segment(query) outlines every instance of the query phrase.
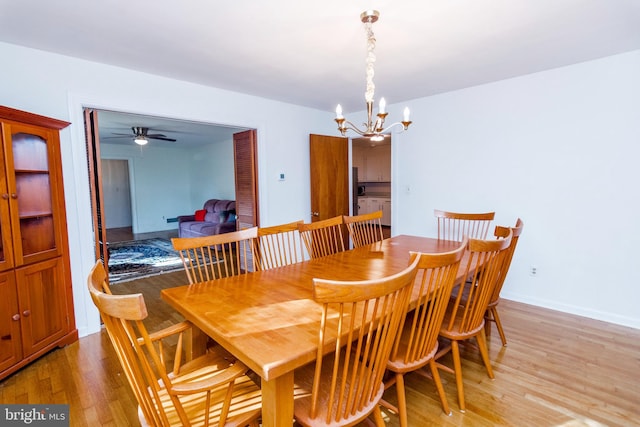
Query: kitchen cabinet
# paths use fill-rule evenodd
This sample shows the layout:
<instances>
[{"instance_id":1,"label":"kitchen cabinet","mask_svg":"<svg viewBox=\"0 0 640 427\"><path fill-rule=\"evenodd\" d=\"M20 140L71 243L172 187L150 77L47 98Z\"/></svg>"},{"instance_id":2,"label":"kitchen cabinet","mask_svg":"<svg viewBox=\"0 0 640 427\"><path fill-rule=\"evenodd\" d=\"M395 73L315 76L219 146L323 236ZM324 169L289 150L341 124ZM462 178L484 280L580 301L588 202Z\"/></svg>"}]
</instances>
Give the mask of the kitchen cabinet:
<instances>
[{"instance_id":1,"label":"kitchen cabinet","mask_svg":"<svg viewBox=\"0 0 640 427\"><path fill-rule=\"evenodd\" d=\"M383 215L381 219L381 224L385 226L391 226L391 199L383 199L381 204Z\"/></svg>"},{"instance_id":2,"label":"kitchen cabinet","mask_svg":"<svg viewBox=\"0 0 640 427\"><path fill-rule=\"evenodd\" d=\"M359 177L358 175L359 181L364 181L365 171L365 154L366 148L361 145L352 144L352 167L358 168Z\"/></svg>"},{"instance_id":3,"label":"kitchen cabinet","mask_svg":"<svg viewBox=\"0 0 640 427\"><path fill-rule=\"evenodd\" d=\"M365 168L367 180L369 182L391 182L390 161L390 145L387 144L368 148L365 160L366 164Z\"/></svg>"},{"instance_id":4,"label":"kitchen cabinet","mask_svg":"<svg viewBox=\"0 0 640 427\"><path fill-rule=\"evenodd\" d=\"M353 145L352 154L352 165L358 168L358 178L360 182L391 182L391 170L390 166L391 150L390 143L373 147L358 145Z\"/></svg>"},{"instance_id":5,"label":"kitchen cabinet","mask_svg":"<svg viewBox=\"0 0 640 427\"><path fill-rule=\"evenodd\" d=\"M78 336L74 318L62 176L58 132L69 123L5 107L0 107L0 235L0 338L0 380L55 347L65 345L77 340Z\"/></svg>"},{"instance_id":6,"label":"kitchen cabinet","mask_svg":"<svg viewBox=\"0 0 640 427\"><path fill-rule=\"evenodd\" d=\"M381 210L382 212L381 224L385 226L391 226L391 199L384 197L358 197L358 203L359 209L358 214L364 214L369 213Z\"/></svg>"}]
</instances>

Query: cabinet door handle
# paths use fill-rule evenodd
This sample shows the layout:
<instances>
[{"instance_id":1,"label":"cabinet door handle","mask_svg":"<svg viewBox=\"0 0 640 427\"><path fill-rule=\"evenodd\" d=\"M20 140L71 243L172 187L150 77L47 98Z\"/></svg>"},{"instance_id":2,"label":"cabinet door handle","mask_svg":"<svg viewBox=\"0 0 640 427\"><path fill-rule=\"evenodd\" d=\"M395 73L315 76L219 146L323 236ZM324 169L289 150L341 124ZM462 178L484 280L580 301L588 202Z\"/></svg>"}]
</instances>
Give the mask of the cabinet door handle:
<instances>
[{"instance_id":1,"label":"cabinet door handle","mask_svg":"<svg viewBox=\"0 0 640 427\"><path fill-rule=\"evenodd\" d=\"M2 195L2 199L7 200L9 199L9 195L7 193L3 193Z\"/></svg>"},{"instance_id":2,"label":"cabinet door handle","mask_svg":"<svg viewBox=\"0 0 640 427\"><path fill-rule=\"evenodd\" d=\"M15 314L12 316L12 320L16 321L20 320L20 316L19 314Z\"/></svg>"},{"instance_id":3,"label":"cabinet door handle","mask_svg":"<svg viewBox=\"0 0 640 427\"><path fill-rule=\"evenodd\" d=\"M26 310L21 314L24 314L22 315L26 317L30 316L30 310Z\"/></svg>"},{"instance_id":4,"label":"cabinet door handle","mask_svg":"<svg viewBox=\"0 0 640 427\"><path fill-rule=\"evenodd\" d=\"M11 196L11 198L16 199L18 198L18 195L16 193L12 193Z\"/></svg>"}]
</instances>

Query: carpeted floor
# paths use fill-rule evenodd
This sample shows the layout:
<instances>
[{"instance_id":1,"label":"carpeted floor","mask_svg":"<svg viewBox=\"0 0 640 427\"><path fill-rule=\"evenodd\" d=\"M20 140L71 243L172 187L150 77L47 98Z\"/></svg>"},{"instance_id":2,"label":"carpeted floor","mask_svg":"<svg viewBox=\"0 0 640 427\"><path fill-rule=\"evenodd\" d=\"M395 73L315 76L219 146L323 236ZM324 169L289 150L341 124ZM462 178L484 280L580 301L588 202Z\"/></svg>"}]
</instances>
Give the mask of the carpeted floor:
<instances>
[{"instance_id":1,"label":"carpeted floor","mask_svg":"<svg viewBox=\"0 0 640 427\"><path fill-rule=\"evenodd\" d=\"M109 245L109 280L111 284L115 284L163 273L178 270L183 268L179 254L174 250L169 239L154 238L152 239L140 240L114 243Z\"/></svg>"}]
</instances>

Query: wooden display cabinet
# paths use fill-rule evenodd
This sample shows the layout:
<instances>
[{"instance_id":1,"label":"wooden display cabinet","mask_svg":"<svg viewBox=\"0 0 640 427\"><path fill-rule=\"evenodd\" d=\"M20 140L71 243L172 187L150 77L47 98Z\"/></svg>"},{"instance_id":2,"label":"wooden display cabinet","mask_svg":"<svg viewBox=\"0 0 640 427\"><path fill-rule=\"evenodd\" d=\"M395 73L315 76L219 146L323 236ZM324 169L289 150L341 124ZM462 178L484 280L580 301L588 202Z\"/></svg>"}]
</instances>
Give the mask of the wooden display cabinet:
<instances>
[{"instance_id":1,"label":"wooden display cabinet","mask_svg":"<svg viewBox=\"0 0 640 427\"><path fill-rule=\"evenodd\" d=\"M70 123L0 106L1 145L0 162L0 380L57 346L62 346L77 340L78 336L74 318L62 176L58 132Z\"/></svg>"}]
</instances>

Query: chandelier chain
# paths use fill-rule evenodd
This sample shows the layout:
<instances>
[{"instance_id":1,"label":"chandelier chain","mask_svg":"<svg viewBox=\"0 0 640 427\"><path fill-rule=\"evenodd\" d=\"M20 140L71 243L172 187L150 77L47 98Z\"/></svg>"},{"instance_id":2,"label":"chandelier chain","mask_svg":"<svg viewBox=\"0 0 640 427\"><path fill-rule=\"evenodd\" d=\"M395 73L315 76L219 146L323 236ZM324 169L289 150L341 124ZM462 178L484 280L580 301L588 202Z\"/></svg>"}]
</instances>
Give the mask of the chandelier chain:
<instances>
[{"instance_id":1,"label":"chandelier chain","mask_svg":"<svg viewBox=\"0 0 640 427\"><path fill-rule=\"evenodd\" d=\"M366 87L365 98L366 102L374 102L375 85L373 80L375 72L374 67L376 59L375 52L375 48L376 40L372 28L372 23L369 21L365 23L365 27L367 34L367 46L366 69Z\"/></svg>"}]
</instances>

